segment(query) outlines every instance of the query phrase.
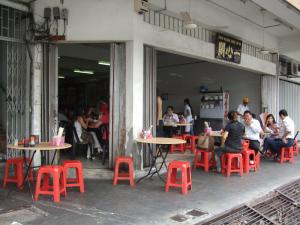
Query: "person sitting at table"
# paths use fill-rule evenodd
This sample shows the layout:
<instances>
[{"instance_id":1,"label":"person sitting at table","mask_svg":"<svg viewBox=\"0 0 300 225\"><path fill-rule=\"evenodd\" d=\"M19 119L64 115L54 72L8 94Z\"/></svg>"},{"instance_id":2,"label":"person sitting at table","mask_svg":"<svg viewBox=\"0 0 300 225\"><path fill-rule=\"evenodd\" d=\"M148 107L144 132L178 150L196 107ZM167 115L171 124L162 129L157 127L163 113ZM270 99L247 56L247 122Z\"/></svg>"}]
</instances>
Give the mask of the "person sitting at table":
<instances>
[{"instance_id":1,"label":"person sitting at table","mask_svg":"<svg viewBox=\"0 0 300 225\"><path fill-rule=\"evenodd\" d=\"M229 121L225 128L223 133L222 134L221 147L215 149L214 153L216 164L216 168L217 172L221 172L221 160L220 160L223 153L241 153L242 149L242 140L245 130L245 126L241 123L238 120L238 115L237 111L231 111L228 113L228 117Z\"/></svg>"},{"instance_id":2,"label":"person sitting at table","mask_svg":"<svg viewBox=\"0 0 300 225\"><path fill-rule=\"evenodd\" d=\"M179 119L177 114L175 113L174 112L174 108L172 106L168 106L167 108L167 112L164 114L163 118L164 130L165 134L167 137L171 137L176 133L177 129L176 124L179 123Z\"/></svg>"},{"instance_id":3,"label":"person sitting at table","mask_svg":"<svg viewBox=\"0 0 300 225\"><path fill-rule=\"evenodd\" d=\"M89 133L87 130L88 126L89 125L85 122L84 117L85 114L83 109L78 109L75 116L74 126L76 130L78 137L81 142L89 145L87 152L87 156L86 154L87 159L93 159L94 156L93 155L94 148L100 148L100 144L96 136L96 134L90 131Z\"/></svg>"},{"instance_id":4,"label":"person sitting at table","mask_svg":"<svg viewBox=\"0 0 300 225\"><path fill-rule=\"evenodd\" d=\"M251 112L247 110L247 111L244 112L244 119L243 123L245 127L245 135L244 139L247 140L249 140L250 144L249 143L249 148L254 150L256 155L260 149L260 134L262 133L262 129L260 123L257 119L254 119ZM251 159L251 161L253 160L255 159Z\"/></svg>"},{"instance_id":5,"label":"person sitting at table","mask_svg":"<svg viewBox=\"0 0 300 225\"><path fill-rule=\"evenodd\" d=\"M274 114L268 114L268 116L266 118L264 125L263 130L266 135L269 135L264 139L263 146L263 150L264 154L270 147L269 144L271 140L278 139L279 137L279 127L273 115Z\"/></svg>"},{"instance_id":6,"label":"person sitting at table","mask_svg":"<svg viewBox=\"0 0 300 225\"><path fill-rule=\"evenodd\" d=\"M282 147L290 147L293 145L294 141L294 137L295 127L294 122L288 115L287 111L285 109L281 109L283 110L280 110L279 114L281 121L279 125L279 138L272 140L269 143L270 149L273 154L277 154L277 157L280 157L280 152Z\"/></svg>"}]
</instances>

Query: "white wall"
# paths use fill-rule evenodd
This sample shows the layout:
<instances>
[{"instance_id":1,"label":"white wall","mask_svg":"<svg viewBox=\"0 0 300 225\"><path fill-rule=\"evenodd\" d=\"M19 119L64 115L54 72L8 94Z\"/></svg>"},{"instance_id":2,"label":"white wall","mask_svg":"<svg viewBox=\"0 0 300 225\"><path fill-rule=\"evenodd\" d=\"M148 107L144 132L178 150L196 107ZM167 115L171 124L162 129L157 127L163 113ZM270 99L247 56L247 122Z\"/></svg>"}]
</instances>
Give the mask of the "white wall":
<instances>
[{"instance_id":1,"label":"white wall","mask_svg":"<svg viewBox=\"0 0 300 225\"><path fill-rule=\"evenodd\" d=\"M199 114L200 104L200 85L206 85L209 90L218 90L222 86L223 90L228 90L230 93L230 109L236 109L239 103L241 103L243 96L248 96L250 100L249 108L258 115L261 111L261 76L257 74L228 67L216 64L203 62L203 63L164 68L158 70L158 89L160 93L168 93L169 99L163 102L164 109L169 105L173 105L176 111L183 112L183 102L184 98L188 98L191 100L191 104L195 113ZM170 76L170 73L176 73L178 76Z\"/></svg>"}]
</instances>

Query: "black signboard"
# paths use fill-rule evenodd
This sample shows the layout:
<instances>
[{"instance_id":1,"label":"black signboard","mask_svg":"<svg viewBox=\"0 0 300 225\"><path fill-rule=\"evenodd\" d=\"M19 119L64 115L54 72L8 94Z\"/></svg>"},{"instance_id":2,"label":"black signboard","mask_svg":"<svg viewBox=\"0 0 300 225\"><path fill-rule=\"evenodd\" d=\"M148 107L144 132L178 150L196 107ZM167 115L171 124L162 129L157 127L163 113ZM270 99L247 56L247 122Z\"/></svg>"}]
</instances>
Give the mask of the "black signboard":
<instances>
[{"instance_id":1,"label":"black signboard","mask_svg":"<svg viewBox=\"0 0 300 225\"><path fill-rule=\"evenodd\" d=\"M231 62L235 63L240 64L241 60L242 41L220 34L217 34L216 36L215 47L215 58Z\"/></svg>"}]
</instances>

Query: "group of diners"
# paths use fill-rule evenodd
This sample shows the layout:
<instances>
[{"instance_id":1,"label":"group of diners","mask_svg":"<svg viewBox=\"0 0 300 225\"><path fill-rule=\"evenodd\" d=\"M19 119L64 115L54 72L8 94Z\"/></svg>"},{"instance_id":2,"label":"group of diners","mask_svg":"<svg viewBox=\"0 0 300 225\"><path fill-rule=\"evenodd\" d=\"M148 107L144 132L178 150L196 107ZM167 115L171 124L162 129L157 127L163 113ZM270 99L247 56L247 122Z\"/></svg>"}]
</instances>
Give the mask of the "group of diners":
<instances>
[{"instance_id":1,"label":"group of diners","mask_svg":"<svg viewBox=\"0 0 300 225\"><path fill-rule=\"evenodd\" d=\"M100 102L99 108L97 113L94 107L89 107L85 109L80 107L70 113L72 116L65 117L67 118L62 120L64 121L67 120L70 125L74 127L80 143L87 144L88 146L86 156L87 159L94 159L98 155L102 154L103 150L103 146L104 140L108 139L109 110L108 104L104 102ZM62 118L62 116L59 117Z\"/></svg>"},{"instance_id":2,"label":"group of diners","mask_svg":"<svg viewBox=\"0 0 300 225\"><path fill-rule=\"evenodd\" d=\"M229 111L228 116L229 121L222 133L221 147L214 149L216 164L216 170L221 173L221 164L220 159L223 153L238 153L242 152L243 146L242 144L243 140L248 140L250 144L249 143L249 148L254 150L257 155L259 151L262 154L271 153L280 158L280 152L282 147L289 147L293 146L294 141L295 129L294 122L288 115L287 111L283 109L279 111L280 122L276 123L274 116L271 114L268 115L265 122L262 126L258 120L254 118L251 112L247 109L243 114L243 119L239 122L239 113L236 111Z\"/></svg>"}]
</instances>

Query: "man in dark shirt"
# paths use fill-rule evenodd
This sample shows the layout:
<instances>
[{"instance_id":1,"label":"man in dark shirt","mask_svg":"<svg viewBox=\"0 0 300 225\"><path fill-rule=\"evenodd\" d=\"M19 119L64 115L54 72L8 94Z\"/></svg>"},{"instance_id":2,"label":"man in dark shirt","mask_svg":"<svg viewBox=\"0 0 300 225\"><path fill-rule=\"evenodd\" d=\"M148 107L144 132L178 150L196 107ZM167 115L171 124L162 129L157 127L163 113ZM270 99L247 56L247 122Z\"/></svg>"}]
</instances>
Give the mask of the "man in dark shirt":
<instances>
[{"instance_id":1,"label":"man in dark shirt","mask_svg":"<svg viewBox=\"0 0 300 225\"><path fill-rule=\"evenodd\" d=\"M223 133L221 147L214 150L216 163L216 168L218 172L221 172L221 166L220 159L223 153L241 153L242 149L242 139L245 131L245 127L242 123L238 122L238 113L235 111L230 111L228 114L229 123L227 124Z\"/></svg>"}]
</instances>

